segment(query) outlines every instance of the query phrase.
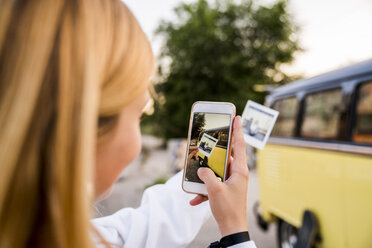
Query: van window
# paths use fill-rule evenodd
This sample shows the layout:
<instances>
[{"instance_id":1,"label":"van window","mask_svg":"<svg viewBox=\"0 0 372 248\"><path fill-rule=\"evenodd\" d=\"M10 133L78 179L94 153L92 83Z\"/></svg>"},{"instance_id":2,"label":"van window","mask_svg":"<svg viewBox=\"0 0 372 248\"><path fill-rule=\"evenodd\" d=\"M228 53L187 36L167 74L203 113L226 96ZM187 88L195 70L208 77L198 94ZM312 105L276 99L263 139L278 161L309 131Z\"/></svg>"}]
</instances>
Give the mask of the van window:
<instances>
[{"instance_id":1,"label":"van window","mask_svg":"<svg viewBox=\"0 0 372 248\"><path fill-rule=\"evenodd\" d=\"M361 143L367 143L372 144L372 82L362 84L359 88L357 104L356 111L356 120L353 132L353 141Z\"/></svg>"},{"instance_id":2,"label":"van window","mask_svg":"<svg viewBox=\"0 0 372 248\"><path fill-rule=\"evenodd\" d=\"M342 93L341 89L331 90L310 94L305 97L304 108L304 113L303 124L301 130L301 136L307 138L311 138L332 139L336 138L338 135L340 117L342 98Z\"/></svg>"},{"instance_id":3,"label":"van window","mask_svg":"<svg viewBox=\"0 0 372 248\"><path fill-rule=\"evenodd\" d=\"M275 125L273 129L272 134L273 136L292 137L294 136L296 124L296 119L298 108L299 103L296 97L290 97L292 98L288 98L275 101L273 108L278 111L279 111L279 114Z\"/></svg>"}]
</instances>

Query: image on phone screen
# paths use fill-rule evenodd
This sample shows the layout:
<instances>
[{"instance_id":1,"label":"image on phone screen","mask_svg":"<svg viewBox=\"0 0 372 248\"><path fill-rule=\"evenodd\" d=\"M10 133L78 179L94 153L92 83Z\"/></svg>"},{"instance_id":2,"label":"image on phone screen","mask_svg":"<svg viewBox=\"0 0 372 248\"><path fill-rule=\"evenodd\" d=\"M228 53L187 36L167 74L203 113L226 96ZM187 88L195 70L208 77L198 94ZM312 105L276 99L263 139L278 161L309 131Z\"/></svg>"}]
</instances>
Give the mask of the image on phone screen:
<instances>
[{"instance_id":1,"label":"image on phone screen","mask_svg":"<svg viewBox=\"0 0 372 248\"><path fill-rule=\"evenodd\" d=\"M207 113L195 112L193 116L188 153L185 180L188 181L198 183L203 183L197 175L197 170L201 167L207 167L213 170L217 177L221 180L224 178L226 158L229 141L230 126L231 114Z\"/></svg>"}]
</instances>

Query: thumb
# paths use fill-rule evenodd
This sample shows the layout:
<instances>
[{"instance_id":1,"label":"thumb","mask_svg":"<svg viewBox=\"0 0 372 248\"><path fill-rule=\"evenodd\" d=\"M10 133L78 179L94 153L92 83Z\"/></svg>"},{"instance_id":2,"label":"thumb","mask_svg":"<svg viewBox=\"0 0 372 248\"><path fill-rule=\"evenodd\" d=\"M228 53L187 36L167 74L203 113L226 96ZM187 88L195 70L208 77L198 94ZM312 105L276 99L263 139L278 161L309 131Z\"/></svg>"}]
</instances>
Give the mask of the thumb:
<instances>
[{"instance_id":1,"label":"thumb","mask_svg":"<svg viewBox=\"0 0 372 248\"><path fill-rule=\"evenodd\" d=\"M216 176L212 170L208 168L199 168L197 172L197 173L199 177L206 185L208 191L209 191L208 189L213 188L220 185L221 182Z\"/></svg>"}]
</instances>

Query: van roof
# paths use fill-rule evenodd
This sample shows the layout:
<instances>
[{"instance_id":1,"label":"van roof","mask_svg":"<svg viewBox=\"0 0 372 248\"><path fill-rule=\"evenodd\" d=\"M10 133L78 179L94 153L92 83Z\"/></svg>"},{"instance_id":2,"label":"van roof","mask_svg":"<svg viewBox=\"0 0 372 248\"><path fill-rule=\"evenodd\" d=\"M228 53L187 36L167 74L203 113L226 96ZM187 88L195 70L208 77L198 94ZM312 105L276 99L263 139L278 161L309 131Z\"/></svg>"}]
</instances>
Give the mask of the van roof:
<instances>
[{"instance_id":1,"label":"van roof","mask_svg":"<svg viewBox=\"0 0 372 248\"><path fill-rule=\"evenodd\" d=\"M300 79L285 85L277 88L270 92L270 97L274 97L290 93L293 93L303 89L316 87L329 82L336 81L340 81L340 80L344 81L348 79L352 79L353 77L365 75L372 74L372 59L364 61L345 67L335 70L322 74L306 79Z\"/></svg>"}]
</instances>

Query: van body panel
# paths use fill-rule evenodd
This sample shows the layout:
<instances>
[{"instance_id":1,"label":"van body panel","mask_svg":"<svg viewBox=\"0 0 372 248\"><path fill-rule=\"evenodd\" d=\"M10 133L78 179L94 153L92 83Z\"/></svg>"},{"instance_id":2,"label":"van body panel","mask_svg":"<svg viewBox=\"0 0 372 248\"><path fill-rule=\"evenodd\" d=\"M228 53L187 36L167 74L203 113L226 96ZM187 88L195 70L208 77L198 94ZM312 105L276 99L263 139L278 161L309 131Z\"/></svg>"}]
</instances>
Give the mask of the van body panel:
<instances>
[{"instance_id":1,"label":"van body panel","mask_svg":"<svg viewBox=\"0 0 372 248\"><path fill-rule=\"evenodd\" d=\"M271 221L269 215L273 215L299 228L301 226L302 216L305 210L311 210L318 218L323 239L322 247L372 247L372 240L370 234L372 227L372 157L324 150L320 150L298 147L268 144L263 152L259 152L257 168L259 177L260 201L262 215L266 221Z\"/></svg>"}]
</instances>

